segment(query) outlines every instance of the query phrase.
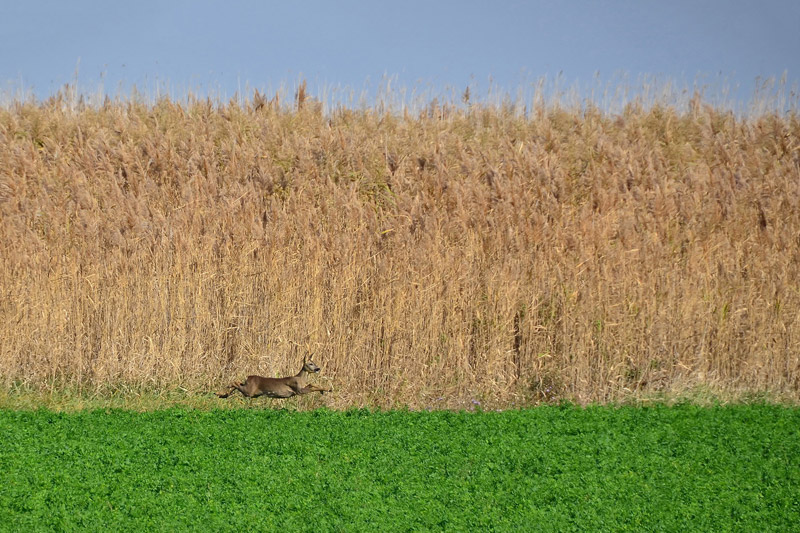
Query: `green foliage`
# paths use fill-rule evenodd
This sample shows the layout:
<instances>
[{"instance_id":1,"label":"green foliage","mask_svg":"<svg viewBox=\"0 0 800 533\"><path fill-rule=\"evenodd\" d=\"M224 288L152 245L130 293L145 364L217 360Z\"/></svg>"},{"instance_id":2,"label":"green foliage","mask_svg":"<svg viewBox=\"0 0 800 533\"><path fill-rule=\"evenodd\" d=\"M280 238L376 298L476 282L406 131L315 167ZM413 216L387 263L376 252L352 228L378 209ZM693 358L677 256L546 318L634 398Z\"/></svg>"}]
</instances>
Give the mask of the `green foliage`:
<instances>
[{"instance_id":1,"label":"green foliage","mask_svg":"<svg viewBox=\"0 0 800 533\"><path fill-rule=\"evenodd\" d=\"M39 530L374 531L447 530L470 531L789 531L800 521L800 409L761 405L705 408L683 405L633 408L553 406L521 411L487 412L414 412L243 410L209 411L178 409L141 413L121 410L85 411L71 414L46 411L0 411L0 530Z\"/></svg>"}]
</instances>

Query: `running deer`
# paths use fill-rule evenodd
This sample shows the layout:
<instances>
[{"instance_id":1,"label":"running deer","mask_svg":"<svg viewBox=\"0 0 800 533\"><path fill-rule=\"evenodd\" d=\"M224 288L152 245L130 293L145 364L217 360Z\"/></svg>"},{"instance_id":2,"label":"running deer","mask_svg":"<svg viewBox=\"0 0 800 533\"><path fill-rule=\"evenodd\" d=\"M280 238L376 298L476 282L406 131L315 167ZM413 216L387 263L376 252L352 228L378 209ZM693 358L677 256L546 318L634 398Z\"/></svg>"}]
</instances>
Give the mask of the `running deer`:
<instances>
[{"instance_id":1,"label":"running deer","mask_svg":"<svg viewBox=\"0 0 800 533\"><path fill-rule=\"evenodd\" d=\"M316 392L323 394L333 390L313 385L307 385L307 377L309 373L320 373L320 368L309 359L304 356L302 369L294 376L279 378L274 378L251 375L247 377L245 381L239 384L233 383L223 392L216 395L221 398L227 398L237 389L246 397L251 398L262 396L273 398L284 398Z\"/></svg>"}]
</instances>

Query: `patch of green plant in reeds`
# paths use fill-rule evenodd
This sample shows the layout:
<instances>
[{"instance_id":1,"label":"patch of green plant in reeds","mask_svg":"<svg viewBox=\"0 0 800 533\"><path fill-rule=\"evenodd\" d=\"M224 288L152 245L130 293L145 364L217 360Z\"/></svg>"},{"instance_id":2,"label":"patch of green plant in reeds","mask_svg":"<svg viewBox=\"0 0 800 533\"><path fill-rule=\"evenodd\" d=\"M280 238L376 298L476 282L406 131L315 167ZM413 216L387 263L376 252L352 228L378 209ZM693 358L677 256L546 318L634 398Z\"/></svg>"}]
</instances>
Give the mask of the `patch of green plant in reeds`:
<instances>
[{"instance_id":1,"label":"patch of green plant in reeds","mask_svg":"<svg viewBox=\"0 0 800 533\"><path fill-rule=\"evenodd\" d=\"M790 531L800 523L800 409L761 405L704 408L685 404L673 407L540 407L528 410L496 412L413 412L242 410L211 411L176 409L140 413L118 409L64 413L0 410L0 530L179 530L404 531L409 530L590 531Z\"/></svg>"}]
</instances>

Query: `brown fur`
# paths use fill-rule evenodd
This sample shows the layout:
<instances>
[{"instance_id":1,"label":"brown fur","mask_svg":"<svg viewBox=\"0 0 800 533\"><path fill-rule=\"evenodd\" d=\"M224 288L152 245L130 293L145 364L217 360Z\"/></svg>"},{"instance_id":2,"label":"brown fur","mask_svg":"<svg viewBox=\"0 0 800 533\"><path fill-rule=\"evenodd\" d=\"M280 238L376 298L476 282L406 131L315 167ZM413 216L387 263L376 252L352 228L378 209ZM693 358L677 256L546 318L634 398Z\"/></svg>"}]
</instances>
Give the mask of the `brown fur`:
<instances>
[{"instance_id":1,"label":"brown fur","mask_svg":"<svg viewBox=\"0 0 800 533\"><path fill-rule=\"evenodd\" d=\"M333 390L313 385L307 385L307 378L309 373L318 373L321 369L309 359L304 358L303 365L299 373L294 376L279 378L273 378L254 375L249 375L243 383L233 383L223 392L216 394L221 398L227 398L236 390L240 391L245 397L254 398L262 395L272 398L287 398L297 395L301 395L314 392L319 392L323 394Z\"/></svg>"}]
</instances>

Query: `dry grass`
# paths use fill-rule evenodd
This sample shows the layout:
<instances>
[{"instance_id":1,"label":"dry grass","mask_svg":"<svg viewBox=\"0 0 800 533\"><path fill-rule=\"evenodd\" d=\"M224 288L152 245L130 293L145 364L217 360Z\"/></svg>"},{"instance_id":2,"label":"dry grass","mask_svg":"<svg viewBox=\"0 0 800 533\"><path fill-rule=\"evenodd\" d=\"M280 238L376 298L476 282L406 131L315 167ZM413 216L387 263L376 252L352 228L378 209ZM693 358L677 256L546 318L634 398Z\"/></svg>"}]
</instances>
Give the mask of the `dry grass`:
<instances>
[{"instance_id":1,"label":"dry grass","mask_svg":"<svg viewBox=\"0 0 800 533\"><path fill-rule=\"evenodd\" d=\"M334 407L359 405L429 407L508 406L563 399L600 402L682 397L702 391L730 399L758 393L794 403L800 398L800 120L795 112L742 117L694 101L686 112L669 106L630 106L618 115L542 104L525 115L506 105L431 106L419 115L342 108L328 115L304 90L290 107L258 94L248 104L160 100L152 106L132 99L72 109L61 95L41 104L16 102L0 110L0 381L8 391L76 390L101 397L131 390L210 391L247 374L282 375L295 372L307 348L338 391L314 401Z\"/></svg>"}]
</instances>

